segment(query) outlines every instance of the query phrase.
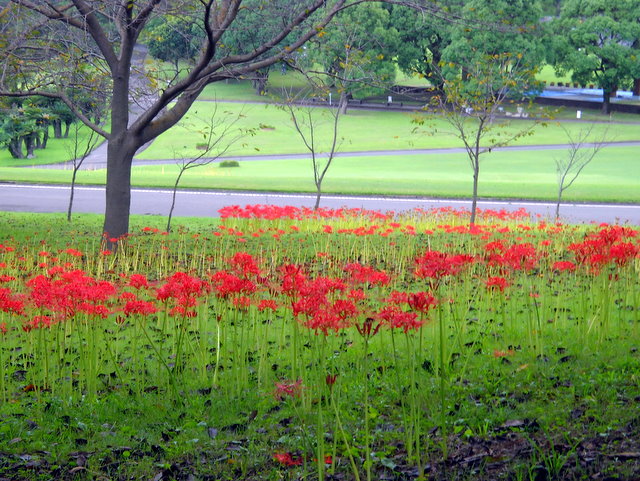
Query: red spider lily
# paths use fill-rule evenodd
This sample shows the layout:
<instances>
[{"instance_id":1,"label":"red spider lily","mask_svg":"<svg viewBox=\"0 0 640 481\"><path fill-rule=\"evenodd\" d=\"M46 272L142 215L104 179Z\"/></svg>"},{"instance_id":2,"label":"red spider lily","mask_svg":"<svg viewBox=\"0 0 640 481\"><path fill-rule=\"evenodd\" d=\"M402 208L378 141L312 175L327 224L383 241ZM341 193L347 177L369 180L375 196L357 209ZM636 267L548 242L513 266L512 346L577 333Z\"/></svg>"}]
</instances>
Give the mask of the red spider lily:
<instances>
[{"instance_id":1,"label":"red spider lily","mask_svg":"<svg viewBox=\"0 0 640 481\"><path fill-rule=\"evenodd\" d=\"M339 374L327 374L325 380L326 384L331 388L335 383L337 379L338 375Z\"/></svg>"},{"instance_id":2,"label":"red spider lily","mask_svg":"<svg viewBox=\"0 0 640 481\"><path fill-rule=\"evenodd\" d=\"M275 300L271 299L264 299L259 302L258 306L258 310L261 312L266 310L269 309L273 311L277 310L278 306Z\"/></svg>"},{"instance_id":3,"label":"red spider lily","mask_svg":"<svg viewBox=\"0 0 640 481\"><path fill-rule=\"evenodd\" d=\"M78 270L70 271L64 271L51 269L54 277L39 275L26 282L29 289L28 299L35 307L48 309L52 312L61 314L66 317L70 318L81 312L91 315L103 317L109 314L108 308L101 304L112 299L116 292L114 285L106 281L99 281L87 275L82 271Z\"/></svg>"},{"instance_id":4,"label":"red spider lily","mask_svg":"<svg viewBox=\"0 0 640 481\"><path fill-rule=\"evenodd\" d=\"M247 310L251 304L251 299L245 296L240 296L235 298L234 298L232 302L234 306L235 307L242 310Z\"/></svg>"},{"instance_id":5,"label":"red spider lily","mask_svg":"<svg viewBox=\"0 0 640 481\"><path fill-rule=\"evenodd\" d=\"M280 287L283 294L293 299L296 298L301 289L303 289L307 282L307 277L302 267L294 264L286 264L280 267L281 281Z\"/></svg>"},{"instance_id":6,"label":"red spider lily","mask_svg":"<svg viewBox=\"0 0 640 481\"><path fill-rule=\"evenodd\" d=\"M575 271L577 267L573 262L567 261L556 261L552 266L552 270L555 271L562 272L567 271L571 272Z\"/></svg>"},{"instance_id":7,"label":"red spider lily","mask_svg":"<svg viewBox=\"0 0 640 481\"><path fill-rule=\"evenodd\" d=\"M520 244L514 244L510 246L505 246L502 242L496 241L487 245L492 244L487 261L488 265L493 265L514 270L524 270L529 271L536 267L540 255L532 244L528 243Z\"/></svg>"},{"instance_id":8,"label":"red spider lily","mask_svg":"<svg viewBox=\"0 0 640 481\"><path fill-rule=\"evenodd\" d=\"M64 252L69 255L73 257L82 257L83 255L83 253L77 249L69 248L64 251Z\"/></svg>"},{"instance_id":9,"label":"red spider lily","mask_svg":"<svg viewBox=\"0 0 640 481\"><path fill-rule=\"evenodd\" d=\"M216 296L223 298L229 298L235 295L242 295L251 294L256 291L256 285L251 280L234 275L225 271L219 271L210 276Z\"/></svg>"},{"instance_id":10,"label":"red spider lily","mask_svg":"<svg viewBox=\"0 0 640 481\"><path fill-rule=\"evenodd\" d=\"M390 279L385 271L378 271L368 266L364 266L358 263L349 263L342 269L350 275L348 282L353 285L361 284L373 286L378 285L385 285L389 283Z\"/></svg>"},{"instance_id":11,"label":"red spider lily","mask_svg":"<svg viewBox=\"0 0 640 481\"><path fill-rule=\"evenodd\" d=\"M145 316L154 314L159 311L156 306L151 302L146 301L142 300L135 299L127 301L123 309L124 314L128 317L134 314L139 314Z\"/></svg>"},{"instance_id":12,"label":"red spider lily","mask_svg":"<svg viewBox=\"0 0 640 481\"><path fill-rule=\"evenodd\" d=\"M509 286L509 282L505 278L496 276L494 277L490 277L485 280L485 286L489 289L497 289L501 292L503 292L505 288Z\"/></svg>"},{"instance_id":13,"label":"red spider lily","mask_svg":"<svg viewBox=\"0 0 640 481\"><path fill-rule=\"evenodd\" d=\"M415 259L415 263L416 267L413 274L420 279L426 278L433 279L436 285L442 278L449 276L454 276L458 274L468 265L475 261L473 256L462 254L449 254L437 251L427 251L424 255Z\"/></svg>"},{"instance_id":14,"label":"red spider lily","mask_svg":"<svg viewBox=\"0 0 640 481\"><path fill-rule=\"evenodd\" d=\"M299 457L294 457L288 452L284 453L276 453L273 455L273 459L282 465L289 467L294 466L298 466L303 464L303 460Z\"/></svg>"},{"instance_id":15,"label":"red spider lily","mask_svg":"<svg viewBox=\"0 0 640 481\"><path fill-rule=\"evenodd\" d=\"M31 319L26 321L22 324L22 328L24 332L29 332L34 329L43 328L50 328L54 322L52 316L35 316Z\"/></svg>"},{"instance_id":16,"label":"red spider lily","mask_svg":"<svg viewBox=\"0 0 640 481\"><path fill-rule=\"evenodd\" d=\"M377 321L373 318L367 317L363 322L355 325L358 333L366 339L368 339L376 335L381 327L383 323Z\"/></svg>"},{"instance_id":17,"label":"red spider lily","mask_svg":"<svg viewBox=\"0 0 640 481\"><path fill-rule=\"evenodd\" d=\"M10 289L6 288L0 288L0 311L20 315L24 314L24 303L11 293Z\"/></svg>"},{"instance_id":18,"label":"red spider lily","mask_svg":"<svg viewBox=\"0 0 640 481\"><path fill-rule=\"evenodd\" d=\"M302 384L302 380L300 379L294 381L287 381L277 382L273 385L275 386L274 396L277 400L281 400L287 397L293 398L300 397L301 394L304 387Z\"/></svg>"},{"instance_id":19,"label":"red spider lily","mask_svg":"<svg viewBox=\"0 0 640 481\"><path fill-rule=\"evenodd\" d=\"M409 293L407 296L407 303L412 310L420 313L425 314L430 310L437 306L438 302L430 293L424 292L419 292L415 293Z\"/></svg>"},{"instance_id":20,"label":"red spider lily","mask_svg":"<svg viewBox=\"0 0 640 481\"><path fill-rule=\"evenodd\" d=\"M136 289L147 288L149 287L149 283L147 277L142 274L132 274L129 279L129 281L127 285L132 287Z\"/></svg>"},{"instance_id":21,"label":"red spider lily","mask_svg":"<svg viewBox=\"0 0 640 481\"><path fill-rule=\"evenodd\" d=\"M6 323L2 322L4 323L0 323L0 333L4 335L4 333L5 335L8 331Z\"/></svg>"},{"instance_id":22,"label":"red spider lily","mask_svg":"<svg viewBox=\"0 0 640 481\"><path fill-rule=\"evenodd\" d=\"M159 288L156 293L156 299L167 302L173 300L174 306L170 311L170 315L178 315L184 317L195 317L196 313L193 308L198 305L198 298L204 296L209 292L211 287L209 283L198 278L189 275L183 272L176 272L167 281L167 283Z\"/></svg>"},{"instance_id":23,"label":"red spider lily","mask_svg":"<svg viewBox=\"0 0 640 481\"><path fill-rule=\"evenodd\" d=\"M419 319L417 313L413 312L405 312L397 306L390 305L384 307L377 313L377 317L383 321L389 327L393 329L402 329L405 334L412 330L416 330L423 326L426 321Z\"/></svg>"},{"instance_id":24,"label":"red spider lily","mask_svg":"<svg viewBox=\"0 0 640 481\"><path fill-rule=\"evenodd\" d=\"M235 255L226 261L230 265L232 273L244 278L257 275L261 272L253 256L245 252L236 252Z\"/></svg>"},{"instance_id":25,"label":"red spider lily","mask_svg":"<svg viewBox=\"0 0 640 481\"><path fill-rule=\"evenodd\" d=\"M498 350L494 350L493 355L493 357L498 358L500 358L510 356L514 354L514 350L513 349L509 349L506 351Z\"/></svg>"},{"instance_id":26,"label":"red spider lily","mask_svg":"<svg viewBox=\"0 0 640 481\"><path fill-rule=\"evenodd\" d=\"M324 335L328 335L329 329L337 332L342 329L349 327L352 323L352 319L356 318L359 313L357 308L352 301L344 299L338 299L331 303L326 302L316 305L312 312L307 314L309 317L305 323L305 326L316 331L321 331Z\"/></svg>"},{"instance_id":27,"label":"red spider lily","mask_svg":"<svg viewBox=\"0 0 640 481\"><path fill-rule=\"evenodd\" d=\"M408 292L402 292L394 290L384 300L385 303L388 304L400 305L408 303Z\"/></svg>"}]
</instances>

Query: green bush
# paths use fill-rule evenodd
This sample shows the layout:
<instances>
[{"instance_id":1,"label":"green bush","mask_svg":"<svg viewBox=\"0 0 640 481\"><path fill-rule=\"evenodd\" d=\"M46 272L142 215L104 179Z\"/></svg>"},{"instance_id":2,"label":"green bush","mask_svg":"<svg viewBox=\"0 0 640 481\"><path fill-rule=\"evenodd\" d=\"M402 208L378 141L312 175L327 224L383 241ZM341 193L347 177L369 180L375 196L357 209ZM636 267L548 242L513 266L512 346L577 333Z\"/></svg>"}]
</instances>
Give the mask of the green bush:
<instances>
[{"instance_id":1,"label":"green bush","mask_svg":"<svg viewBox=\"0 0 640 481\"><path fill-rule=\"evenodd\" d=\"M219 166L222 168L237 167L239 167L239 162L236 160L228 160L220 162Z\"/></svg>"}]
</instances>

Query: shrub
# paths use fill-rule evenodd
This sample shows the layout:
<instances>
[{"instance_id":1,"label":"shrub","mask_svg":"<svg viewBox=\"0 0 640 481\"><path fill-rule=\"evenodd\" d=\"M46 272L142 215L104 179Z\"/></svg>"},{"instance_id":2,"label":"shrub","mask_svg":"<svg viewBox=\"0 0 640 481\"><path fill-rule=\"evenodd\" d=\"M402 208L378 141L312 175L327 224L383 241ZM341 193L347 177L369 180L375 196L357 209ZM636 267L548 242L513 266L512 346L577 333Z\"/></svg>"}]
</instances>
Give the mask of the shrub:
<instances>
[{"instance_id":1,"label":"shrub","mask_svg":"<svg viewBox=\"0 0 640 481\"><path fill-rule=\"evenodd\" d=\"M239 167L239 162L236 160L226 160L221 162L220 162L219 166L222 168Z\"/></svg>"}]
</instances>

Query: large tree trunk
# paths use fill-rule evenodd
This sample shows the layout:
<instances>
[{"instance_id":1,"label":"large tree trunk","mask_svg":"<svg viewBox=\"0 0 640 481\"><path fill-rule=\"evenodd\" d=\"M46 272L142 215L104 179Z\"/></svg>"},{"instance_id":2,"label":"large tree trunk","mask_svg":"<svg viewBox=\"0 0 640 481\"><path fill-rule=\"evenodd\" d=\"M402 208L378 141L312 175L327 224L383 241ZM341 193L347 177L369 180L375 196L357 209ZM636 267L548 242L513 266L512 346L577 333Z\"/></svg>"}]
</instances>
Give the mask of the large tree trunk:
<instances>
[{"instance_id":1,"label":"large tree trunk","mask_svg":"<svg viewBox=\"0 0 640 481\"><path fill-rule=\"evenodd\" d=\"M49 128L48 126L44 129L43 134L43 135L40 147L42 149L46 149L49 137Z\"/></svg>"},{"instance_id":2,"label":"large tree trunk","mask_svg":"<svg viewBox=\"0 0 640 481\"><path fill-rule=\"evenodd\" d=\"M602 113L606 115L610 114L611 110L611 101L610 103L611 96L611 92L606 90L603 90L603 98L602 109Z\"/></svg>"},{"instance_id":3,"label":"large tree trunk","mask_svg":"<svg viewBox=\"0 0 640 481\"><path fill-rule=\"evenodd\" d=\"M131 168L133 157L136 151L130 139L123 135L118 139L110 140L107 147L107 169L106 192L106 203L103 233L105 237L106 247L115 248L115 239L119 239L128 233L131 196Z\"/></svg>"},{"instance_id":4,"label":"large tree trunk","mask_svg":"<svg viewBox=\"0 0 640 481\"><path fill-rule=\"evenodd\" d=\"M634 79L633 85L633 89L632 94L635 96L640 96L640 79Z\"/></svg>"},{"instance_id":5,"label":"large tree trunk","mask_svg":"<svg viewBox=\"0 0 640 481\"><path fill-rule=\"evenodd\" d=\"M22 137L13 139L8 143L8 149L12 157L16 159L23 159L24 155L22 149Z\"/></svg>"},{"instance_id":6,"label":"large tree trunk","mask_svg":"<svg viewBox=\"0 0 640 481\"><path fill-rule=\"evenodd\" d=\"M53 122L54 138L58 139L62 138L62 121L60 120L54 120Z\"/></svg>"},{"instance_id":7,"label":"large tree trunk","mask_svg":"<svg viewBox=\"0 0 640 481\"><path fill-rule=\"evenodd\" d=\"M37 134L36 133L32 133L25 136L24 135L24 140L27 152L27 158L30 159L36 158L35 157L34 151L36 147L36 142L35 142Z\"/></svg>"}]
</instances>

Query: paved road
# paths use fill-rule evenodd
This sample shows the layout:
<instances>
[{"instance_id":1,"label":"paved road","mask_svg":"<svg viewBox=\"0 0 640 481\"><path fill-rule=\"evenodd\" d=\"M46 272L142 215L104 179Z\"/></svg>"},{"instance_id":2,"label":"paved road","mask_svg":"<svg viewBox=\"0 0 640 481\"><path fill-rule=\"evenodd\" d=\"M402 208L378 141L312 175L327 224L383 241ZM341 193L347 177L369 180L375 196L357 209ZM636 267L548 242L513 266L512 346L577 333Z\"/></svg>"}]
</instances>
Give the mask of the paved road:
<instances>
[{"instance_id":1,"label":"paved road","mask_svg":"<svg viewBox=\"0 0 640 481\"><path fill-rule=\"evenodd\" d=\"M219 209L228 205L266 204L303 206L312 207L315 199L313 195L274 193L195 191L179 191L174 216L189 216L216 217ZM69 194L69 186L0 184L0 211L35 212L66 212ZM388 211L404 211L417 207L426 208L447 206L470 208L470 200L458 200L362 196L348 196L326 195L322 197L321 205L328 208L349 207ZM584 223L595 222L624 223L640 225L640 205L564 204L561 210L564 221ZM135 214L167 215L170 205L171 191L162 189L136 189L132 189L132 201L131 212ZM75 212L103 214L105 205L103 186L81 186L76 188ZM516 210L522 207L533 214L539 214L547 218L552 218L555 206L551 203L522 201L480 201L478 206L484 209L497 209Z\"/></svg>"}]
</instances>

